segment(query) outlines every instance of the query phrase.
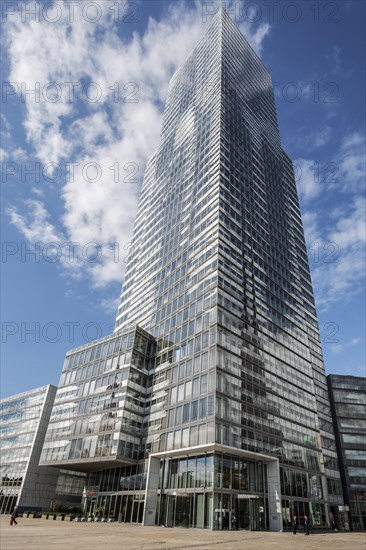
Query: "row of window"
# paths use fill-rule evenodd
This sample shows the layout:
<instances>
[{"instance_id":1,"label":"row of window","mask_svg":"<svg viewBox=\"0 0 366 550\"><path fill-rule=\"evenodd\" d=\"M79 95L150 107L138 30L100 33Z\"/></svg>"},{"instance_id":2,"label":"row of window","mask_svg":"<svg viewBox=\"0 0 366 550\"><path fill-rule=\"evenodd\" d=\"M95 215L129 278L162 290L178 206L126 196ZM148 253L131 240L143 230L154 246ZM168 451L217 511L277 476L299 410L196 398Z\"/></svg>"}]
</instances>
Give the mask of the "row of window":
<instances>
[{"instance_id":1,"label":"row of window","mask_svg":"<svg viewBox=\"0 0 366 550\"><path fill-rule=\"evenodd\" d=\"M211 371L210 373L195 377L180 384L172 386L170 390L170 405L174 405L182 401L191 399L191 398L213 390L215 387L215 371Z\"/></svg>"},{"instance_id":2,"label":"row of window","mask_svg":"<svg viewBox=\"0 0 366 550\"><path fill-rule=\"evenodd\" d=\"M168 411L168 428L176 427L186 423L197 421L198 419L202 419L215 414L214 396L210 394L207 398L205 397L182 405Z\"/></svg>"},{"instance_id":3,"label":"row of window","mask_svg":"<svg viewBox=\"0 0 366 550\"><path fill-rule=\"evenodd\" d=\"M169 450L201 445L214 442L215 436L214 421L202 424L196 425L181 429L169 432L161 436L161 444L162 450ZM165 448L163 448L165 443Z\"/></svg>"}]
</instances>

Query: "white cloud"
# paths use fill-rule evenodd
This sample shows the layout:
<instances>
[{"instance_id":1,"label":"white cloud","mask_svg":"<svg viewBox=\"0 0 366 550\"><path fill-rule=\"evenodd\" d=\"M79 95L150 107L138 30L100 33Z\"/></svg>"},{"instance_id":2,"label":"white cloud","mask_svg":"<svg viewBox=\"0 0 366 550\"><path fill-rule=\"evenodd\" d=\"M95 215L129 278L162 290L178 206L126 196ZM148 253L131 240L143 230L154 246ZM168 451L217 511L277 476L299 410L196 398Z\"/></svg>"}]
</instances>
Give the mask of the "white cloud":
<instances>
[{"instance_id":1,"label":"white cloud","mask_svg":"<svg viewBox=\"0 0 366 550\"><path fill-rule=\"evenodd\" d=\"M294 162L295 175L299 196L302 201L308 201L318 196L321 191L321 185L317 176L318 164L312 160L300 158Z\"/></svg>"},{"instance_id":2,"label":"white cloud","mask_svg":"<svg viewBox=\"0 0 366 550\"><path fill-rule=\"evenodd\" d=\"M15 146L13 139L12 132L13 129L11 124L3 113L1 113L0 116L2 124L1 127L1 141L2 147L0 150L0 156L1 162L20 162L24 161L27 157L26 151L23 148Z\"/></svg>"},{"instance_id":3,"label":"white cloud","mask_svg":"<svg viewBox=\"0 0 366 550\"><path fill-rule=\"evenodd\" d=\"M43 189L38 188L36 187L32 187L31 190L31 192L35 195L39 197L44 197L44 193Z\"/></svg>"},{"instance_id":4,"label":"white cloud","mask_svg":"<svg viewBox=\"0 0 366 550\"><path fill-rule=\"evenodd\" d=\"M338 343L330 345L330 350L334 353L339 353L345 351L346 351L347 348L352 347L359 344L361 341L361 339L355 337L348 341L343 344Z\"/></svg>"},{"instance_id":5,"label":"white cloud","mask_svg":"<svg viewBox=\"0 0 366 550\"><path fill-rule=\"evenodd\" d=\"M116 2L103 2L103 17L96 25L91 24L82 17L82 8L86 0L76 6L74 23L70 23L67 9L62 12L62 18L56 23L50 24L43 20L22 22L19 17L8 18L6 25L6 36L10 65L9 81L14 82L18 89L32 90L39 84L41 101L36 101L34 95L26 95L24 125L28 142L33 149L36 157L43 163L76 162L73 182L70 175L59 193L64 205L61 220L51 217L52 206L37 200L26 201L27 212L23 213L21 208L10 207L11 221L27 239L75 241L83 245L94 241L104 250L110 250L117 242L120 247L129 242L136 209L139 189L146 161L157 146L161 125L161 107L164 102L170 77L203 33L205 26L202 22L201 3L172 3L160 21L150 18L144 35L133 33L131 38L121 38L121 29L111 20L109 6L116 6ZM73 266L77 274L89 272L96 287L122 279L123 265L111 253L103 255L100 263L83 265L81 257ZM249 23L244 24L246 36L259 53L264 39L270 27L263 23L253 29ZM88 163L95 163L103 173L100 181L92 183L86 179L81 168ZM100 94L100 100L94 103L88 102L81 88L88 82L97 83L94 87ZM128 178L127 162L138 168L136 182ZM127 93L138 99L137 104L121 100ZM119 164L120 178L116 183L115 172L110 168ZM49 82L55 82L59 87L46 87ZM56 93L57 101L45 100ZM39 186L33 191L40 196ZM72 87L69 83L80 83Z\"/></svg>"},{"instance_id":6,"label":"white cloud","mask_svg":"<svg viewBox=\"0 0 366 550\"><path fill-rule=\"evenodd\" d=\"M338 165L339 173L336 184L340 186L343 191L364 191L365 179L365 162L366 158L365 147L365 136L359 132L352 132L354 133L344 136L338 157L335 159Z\"/></svg>"},{"instance_id":7,"label":"white cloud","mask_svg":"<svg viewBox=\"0 0 366 550\"><path fill-rule=\"evenodd\" d=\"M328 126L326 126L320 130L312 135L313 143L313 148L319 148L325 145L329 140L331 136L331 128Z\"/></svg>"},{"instance_id":8,"label":"white cloud","mask_svg":"<svg viewBox=\"0 0 366 550\"><path fill-rule=\"evenodd\" d=\"M349 345L353 346L358 344L362 341L361 340L360 338L352 338L350 342L349 341Z\"/></svg>"},{"instance_id":9,"label":"white cloud","mask_svg":"<svg viewBox=\"0 0 366 550\"><path fill-rule=\"evenodd\" d=\"M329 308L333 302L348 301L361 291L363 285L365 269L365 200L363 195L364 177L364 137L358 131L345 135L332 162L322 164L309 159L299 159L294 163L296 179L302 208L302 215L312 274L313 283L317 306L324 310ZM343 203L332 206L335 188L342 199Z\"/></svg>"},{"instance_id":10,"label":"white cloud","mask_svg":"<svg viewBox=\"0 0 366 550\"><path fill-rule=\"evenodd\" d=\"M259 56L261 54L263 46L263 42L265 38L269 34L270 30L270 25L267 23L262 23L254 32L250 23L245 21L238 25L241 31L250 43L253 48Z\"/></svg>"},{"instance_id":11,"label":"white cloud","mask_svg":"<svg viewBox=\"0 0 366 550\"><path fill-rule=\"evenodd\" d=\"M312 265L312 275L317 305L323 309L327 309L331 303L339 301L347 302L361 290L364 283L365 263L365 228L364 224L365 208L364 198L356 197L349 206L343 209L343 213L335 224L334 228L323 228L322 239L317 242L319 253Z\"/></svg>"},{"instance_id":12,"label":"white cloud","mask_svg":"<svg viewBox=\"0 0 366 550\"><path fill-rule=\"evenodd\" d=\"M340 344L332 344L330 347L331 352L334 353L339 353L343 350L343 346Z\"/></svg>"},{"instance_id":13,"label":"white cloud","mask_svg":"<svg viewBox=\"0 0 366 550\"><path fill-rule=\"evenodd\" d=\"M62 238L55 228L53 224L49 222L50 215L41 201L32 199L29 199L24 202L28 209L28 213L22 217L12 206L8 210L8 215L10 216L11 222L28 241L32 242L51 243L59 242Z\"/></svg>"},{"instance_id":14,"label":"white cloud","mask_svg":"<svg viewBox=\"0 0 366 550\"><path fill-rule=\"evenodd\" d=\"M117 298L108 298L102 299L101 304L104 311L116 314L118 307L120 301L118 296ZM111 331L114 330L112 326Z\"/></svg>"},{"instance_id":15,"label":"white cloud","mask_svg":"<svg viewBox=\"0 0 366 550\"><path fill-rule=\"evenodd\" d=\"M328 66L332 74L339 74L341 69L341 51L339 47L335 45L332 49L331 54L325 56L328 61Z\"/></svg>"},{"instance_id":16,"label":"white cloud","mask_svg":"<svg viewBox=\"0 0 366 550\"><path fill-rule=\"evenodd\" d=\"M348 150L353 147L364 146L365 140L364 136L361 133L357 132L353 132L352 134L348 134L343 138L341 146L342 150Z\"/></svg>"},{"instance_id":17,"label":"white cloud","mask_svg":"<svg viewBox=\"0 0 366 550\"><path fill-rule=\"evenodd\" d=\"M337 153L333 158L331 162L322 163L316 162L308 158L299 158L294 161L295 176L300 199L304 205L308 202L315 198L321 193L332 189L336 189L341 192L363 192L365 179L365 137L359 132L354 132L344 136ZM330 131L329 127L325 127L322 131L316 132L304 138L304 142L325 143L330 136Z\"/></svg>"},{"instance_id":18,"label":"white cloud","mask_svg":"<svg viewBox=\"0 0 366 550\"><path fill-rule=\"evenodd\" d=\"M331 128L326 125L325 126L313 132L308 134L304 134L303 129L300 129L300 136L296 139L297 145L305 150L314 150L319 149L328 143L331 137Z\"/></svg>"},{"instance_id":19,"label":"white cloud","mask_svg":"<svg viewBox=\"0 0 366 550\"><path fill-rule=\"evenodd\" d=\"M316 212L307 211L303 213L302 218L303 226L305 235L305 239L309 249L311 249L313 243L316 243L322 240L319 232L318 221L318 217Z\"/></svg>"},{"instance_id":20,"label":"white cloud","mask_svg":"<svg viewBox=\"0 0 366 550\"><path fill-rule=\"evenodd\" d=\"M345 215L339 219L334 228L329 234L331 241L337 243L340 249L344 249L359 244L365 243L366 239L365 230L365 200L361 197L357 197Z\"/></svg>"}]
</instances>

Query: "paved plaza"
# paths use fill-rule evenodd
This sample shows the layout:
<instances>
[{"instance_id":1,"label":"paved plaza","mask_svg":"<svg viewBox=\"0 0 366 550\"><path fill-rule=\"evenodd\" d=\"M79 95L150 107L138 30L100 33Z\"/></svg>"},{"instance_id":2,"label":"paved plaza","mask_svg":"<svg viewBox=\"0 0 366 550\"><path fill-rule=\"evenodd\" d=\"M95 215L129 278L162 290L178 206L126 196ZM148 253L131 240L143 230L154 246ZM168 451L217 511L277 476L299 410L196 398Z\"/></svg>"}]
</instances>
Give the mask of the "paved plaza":
<instances>
[{"instance_id":1,"label":"paved plaza","mask_svg":"<svg viewBox=\"0 0 366 550\"><path fill-rule=\"evenodd\" d=\"M7 517L1 517L1 550L138 550L258 550L366 550L366 533L322 533L305 536L301 531L295 536L290 533L279 533L236 531L221 532L196 529L172 529L161 527L145 527L130 524L76 523L27 518L18 518L18 526L10 526Z\"/></svg>"}]
</instances>

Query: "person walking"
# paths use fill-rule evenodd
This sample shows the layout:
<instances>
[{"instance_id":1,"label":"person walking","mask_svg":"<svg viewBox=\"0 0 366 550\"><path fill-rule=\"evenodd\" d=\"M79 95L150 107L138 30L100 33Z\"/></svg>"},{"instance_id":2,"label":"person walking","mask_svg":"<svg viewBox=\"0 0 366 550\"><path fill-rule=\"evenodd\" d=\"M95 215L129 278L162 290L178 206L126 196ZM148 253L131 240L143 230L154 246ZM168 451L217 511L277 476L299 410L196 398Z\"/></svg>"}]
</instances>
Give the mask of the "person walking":
<instances>
[{"instance_id":1,"label":"person walking","mask_svg":"<svg viewBox=\"0 0 366 550\"><path fill-rule=\"evenodd\" d=\"M293 534L296 535L297 533L297 518L296 514L293 518L292 523L293 530Z\"/></svg>"},{"instance_id":2,"label":"person walking","mask_svg":"<svg viewBox=\"0 0 366 550\"><path fill-rule=\"evenodd\" d=\"M329 517L330 525L333 531L337 531L335 523L335 519L334 516L332 512L329 512Z\"/></svg>"},{"instance_id":3,"label":"person walking","mask_svg":"<svg viewBox=\"0 0 366 550\"><path fill-rule=\"evenodd\" d=\"M13 522L16 526L18 524L16 520L16 519L18 516L18 511L17 506L15 506L11 515L10 525L13 525Z\"/></svg>"},{"instance_id":4,"label":"person walking","mask_svg":"<svg viewBox=\"0 0 366 550\"><path fill-rule=\"evenodd\" d=\"M309 535L310 533L310 521L308 516L306 514L304 517L304 531L305 535Z\"/></svg>"}]
</instances>

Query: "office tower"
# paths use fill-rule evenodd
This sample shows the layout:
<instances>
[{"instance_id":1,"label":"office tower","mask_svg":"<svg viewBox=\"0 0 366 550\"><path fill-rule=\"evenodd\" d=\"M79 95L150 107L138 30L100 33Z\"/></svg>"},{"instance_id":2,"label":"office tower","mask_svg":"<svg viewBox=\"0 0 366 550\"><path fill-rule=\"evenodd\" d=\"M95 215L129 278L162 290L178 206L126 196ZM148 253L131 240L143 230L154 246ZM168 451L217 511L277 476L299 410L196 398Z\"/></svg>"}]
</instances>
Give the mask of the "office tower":
<instances>
[{"instance_id":1,"label":"office tower","mask_svg":"<svg viewBox=\"0 0 366 550\"><path fill-rule=\"evenodd\" d=\"M291 161L281 147L270 74L223 9L219 11L195 48L172 77L168 91L159 147L147 164L114 334L105 342L92 343L68 354L56 399L69 413L69 424L57 427L65 436L56 463L90 471L91 499L85 498L86 511L103 505L108 513L125 521L222 529L231 527L234 516L238 528L279 530L288 525L293 515L311 514L314 524L327 525L328 507L342 502L342 495L328 495L329 480L339 479L335 446L315 308L297 194ZM95 453L106 434L101 432L108 400L115 403L118 422L109 432L114 467ZM144 331L144 351L133 351L135 334ZM50 435L47 445L50 458L57 444ZM112 387L114 375L125 386ZM92 349L102 347L98 362ZM131 333L130 351L123 341ZM135 422L135 433L125 426ZM123 456L128 442L130 455ZM127 373L120 376L121 364Z\"/></svg>"},{"instance_id":2,"label":"office tower","mask_svg":"<svg viewBox=\"0 0 366 550\"><path fill-rule=\"evenodd\" d=\"M327 376L334 427L345 506L341 508L339 523L341 528L345 528L349 522L351 530L366 530L366 428L365 424L366 414L365 410L366 400L366 377L339 375L332 374Z\"/></svg>"},{"instance_id":3,"label":"office tower","mask_svg":"<svg viewBox=\"0 0 366 550\"><path fill-rule=\"evenodd\" d=\"M80 503L80 491L85 483L85 479L79 474L75 477L69 472L61 472L56 468L39 467L39 460L57 388L53 386L48 385L0 400L0 444L1 448L0 471L0 514L10 514L16 504L20 510L49 510L51 503L57 500L60 504L69 505ZM64 491L67 485L68 491Z\"/></svg>"}]
</instances>

